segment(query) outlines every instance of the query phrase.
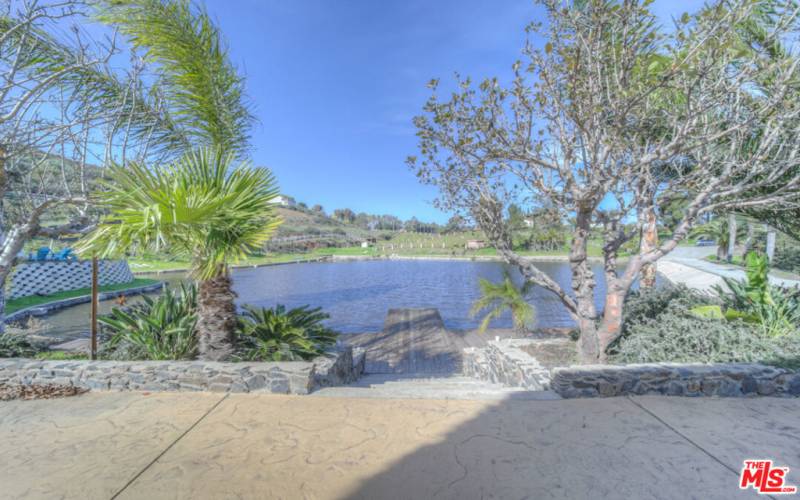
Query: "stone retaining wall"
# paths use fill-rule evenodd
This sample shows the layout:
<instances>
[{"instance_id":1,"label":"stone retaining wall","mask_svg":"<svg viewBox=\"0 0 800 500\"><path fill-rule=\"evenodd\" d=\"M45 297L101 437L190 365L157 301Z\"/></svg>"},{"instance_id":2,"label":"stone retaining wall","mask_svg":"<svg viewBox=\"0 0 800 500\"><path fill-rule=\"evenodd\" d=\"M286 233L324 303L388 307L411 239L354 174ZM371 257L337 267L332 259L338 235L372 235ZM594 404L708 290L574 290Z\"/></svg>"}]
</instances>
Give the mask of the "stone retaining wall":
<instances>
[{"instance_id":1,"label":"stone retaining wall","mask_svg":"<svg viewBox=\"0 0 800 500\"><path fill-rule=\"evenodd\" d=\"M463 355L463 371L465 375L495 383L500 383L514 387L520 387L532 390L548 390L550 386L550 372L533 357L518 347L529 344L531 340L521 339L506 339L497 341L489 341L487 346L483 348L465 348Z\"/></svg>"},{"instance_id":2,"label":"stone retaining wall","mask_svg":"<svg viewBox=\"0 0 800 500\"><path fill-rule=\"evenodd\" d=\"M46 361L18 358L0 359L0 383L23 384L58 384L98 390L251 392L291 394L306 394L320 387L349 383L357 379L363 369L364 353L348 348L344 348L337 352L306 362L247 362L157 361Z\"/></svg>"},{"instance_id":3,"label":"stone retaining wall","mask_svg":"<svg viewBox=\"0 0 800 500\"><path fill-rule=\"evenodd\" d=\"M656 394L678 396L707 396L736 397L761 395L770 396L800 396L800 374L789 370L757 364L665 364L641 364L622 366L589 365L557 368L552 371L552 388L564 398Z\"/></svg>"},{"instance_id":4,"label":"stone retaining wall","mask_svg":"<svg viewBox=\"0 0 800 500\"><path fill-rule=\"evenodd\" d=\"M546 340L514 339L488 342L485 348L468 348L464 350L463 361L464 374L479 379L532 390L552 390L565 398L590 397L605 397L649 394L679 396L717 396L721 397L768 396L800 396L800 372L758 364L685 364L669 363L625 365L594 365L559 367L549 370L541 365L535 358L519 347Z\"/></svg>"},{"instance_id":5,"label":"stone retaining wall","mask_svg":"<svg viewBox=\"0 0 800 500\"><path fill-rule=\"evenodd\" d=\"M36 295L50 295L58 292L91 287L91 261L43 261L24 263L16 266L11 281L8 299ZM101 260L98 264L98 281L101 286L128 283L135 280L126 261L122 260L118 261Z\"/></svg>"}]
</instances>

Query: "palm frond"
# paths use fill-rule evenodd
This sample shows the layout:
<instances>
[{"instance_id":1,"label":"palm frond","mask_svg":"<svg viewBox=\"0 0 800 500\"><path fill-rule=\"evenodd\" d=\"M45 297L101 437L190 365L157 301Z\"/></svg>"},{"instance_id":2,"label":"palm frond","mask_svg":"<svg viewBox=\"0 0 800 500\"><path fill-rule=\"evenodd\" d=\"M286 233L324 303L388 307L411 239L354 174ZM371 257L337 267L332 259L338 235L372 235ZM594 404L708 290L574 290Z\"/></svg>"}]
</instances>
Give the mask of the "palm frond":
<instances>
[{"instance_id":1,"label":"palm frond","mask_svg":"<svg viewBox=\"0 0 800 500\"><path fill-rule=\"evenodd\" d=\"M23 55L20 59L18 72L33 80L39 80L61 72L62 76L58 80L59 85L69 89L75 102L98 115L100 111L111 112L123 118L133 141L148 141L153 151L173 152L186 149L190 144L189 138L173 120L166 108L159 104L162 100L157 86L147 89L136 74L123 75L115 73L100 61L93 63L87 61L83 49L58 37L54 33L36 26L29 26L25 30L15 29L19 21L7 16L0 15L0 31L5 37L2 53L14 54L18 52Z\"/></svg>"},{"instance_id":2,"label":"palm frond","mask_svg":"<svg viewBox=\"0 0 800 500\"><path fill-rule=\"evenodd\" d=\"M247 150L250 131L254 118L245 103L244 82L230 61L219 30L205 10L195 6L188 0L106 0L99 3L98 12L99 19L118 28L130 41L135 48L143 50L146 60L154 62L159 66L160 81L159 86L165 94L171 106L173 118L182 129L186 130L195 143L242 155Z\"/></svg>"},{"instance_id":3,"label":"palm frond","mask_svg":"<svg viewBox=\"0 0 800 500\"><path fill-rule=\"evenodd\" d=\"M491 309L483 318L479 327L479 332L483 333L487 330L491 321L499 317L508 309L511 313L514 326L517 330L526 330L534 321L536 316L534 307L526 301L526 297L530 290L532 285L525 283L522 287L518 287L513 281L508 270L504 270L504 279L498 283L493 283L485 279L479 279L479 285L481 292L481 297L474 302L469 314L474 317L486 309Z\"/></svg>"},{"instance_id":4,"label":"palm frond","mask_svg":"<svg viewBox=\"0 0 800 500\"><path fill-rule=\"evenodd\" d=\"M276 181L268 169L252 167L247 161L233 166L234 154L208 149L189 152L168 167L151 170L139 163L131 163L125 167L113 166L109 168L110 179L105 190L96 195L97 205L107 213L96 230L77 246L79 252L93 252L103 257L119 256L130 250L159 251L167 249L174 254L192 259L192 274L202 280L219 275L229 261L239 260L256 250L270 237L281 222L275 211L275 199L279 193Z\"/></svg>"}]
</instances>

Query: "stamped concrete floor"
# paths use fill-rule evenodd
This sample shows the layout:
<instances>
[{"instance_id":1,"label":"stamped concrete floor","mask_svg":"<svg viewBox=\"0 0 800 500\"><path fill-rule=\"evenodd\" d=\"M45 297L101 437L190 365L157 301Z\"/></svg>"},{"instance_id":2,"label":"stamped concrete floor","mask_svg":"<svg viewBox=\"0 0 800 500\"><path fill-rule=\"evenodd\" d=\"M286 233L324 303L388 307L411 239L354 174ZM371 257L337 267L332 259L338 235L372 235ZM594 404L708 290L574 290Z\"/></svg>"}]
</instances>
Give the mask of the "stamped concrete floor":
<instances>
[{"instance_id":1,"label":"stamped concrete floor","mask_svg":"<svg viewBox=\"0 0 800 500\"><path fill-rule=\"evenodd\" d=\"M259 395L91 393L70 399L0 402L0 498L150 499L171 498L525 498L689 498L706 499L757 498L754 492L737 490L737 474L744 458L770 458L791 469L789 481L800 485L800 399L702 399L649 397L544 401L382 400Z\"/></svg>"}]
</instances>

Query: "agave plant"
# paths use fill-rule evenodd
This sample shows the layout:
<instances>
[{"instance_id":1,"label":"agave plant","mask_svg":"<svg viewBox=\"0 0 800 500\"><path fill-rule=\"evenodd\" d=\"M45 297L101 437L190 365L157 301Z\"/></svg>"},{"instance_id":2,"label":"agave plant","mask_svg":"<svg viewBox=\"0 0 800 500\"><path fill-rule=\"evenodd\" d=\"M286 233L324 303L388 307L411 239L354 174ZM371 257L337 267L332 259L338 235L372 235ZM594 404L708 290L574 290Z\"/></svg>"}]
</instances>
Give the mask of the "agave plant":
<instances>
[{"instance_id":1,"label":"agave plant","mask_svg":"<svg viewBox=\"0 0 800 500\"><path fill-rule=\"evenodd\" d=\"M197 351L197 342L194 331L197 320L197 287L193 285L183 286L176 290L167 289L156 298L144 296L143 302L124 309L114 307L109 315L100 316L98 320L103 326L104 333L111 333L111 339L104 347L105 356L114 357L114 352L119 352L127 359L169 360L192 359Z\"/></svg>"},{"instance_id":2,"label":"agave plant","mask_svg":"<svg viewBox=\"0 0 800 500\"><path fill-rule=\"evenodd\" d=\"M507 310L511 311L514 328L520 332L527 331L533 323L535 318L535 309L525 298L533 285L526 281L521 288L516 286L507 270L504 270L504 280L498 283L493 283L485 279L479 279L479 285L483 296L473 304L470 313L473 318L482 311L486 309L491 309L484 317L479 327L479 332L484 333L492 320L500 316Z\"/></svg>"},{"instance_id":3,"label":"agave plant","mask_svg":"<svg viewBox=\"0 0 800 500\"><path fill-rule=\"evenodd\" d=\"M246 305L239 321L239 333L242 346L241 358L248 360L292 361L312 358L321 354L329 347L335 344L338 333L323 325L324 320L329 318L328 314L322 312L320 308L311 308L305 306L288 310L282 305L278 305L274 308L262 308Z\"/></svg>"}]
</instances>

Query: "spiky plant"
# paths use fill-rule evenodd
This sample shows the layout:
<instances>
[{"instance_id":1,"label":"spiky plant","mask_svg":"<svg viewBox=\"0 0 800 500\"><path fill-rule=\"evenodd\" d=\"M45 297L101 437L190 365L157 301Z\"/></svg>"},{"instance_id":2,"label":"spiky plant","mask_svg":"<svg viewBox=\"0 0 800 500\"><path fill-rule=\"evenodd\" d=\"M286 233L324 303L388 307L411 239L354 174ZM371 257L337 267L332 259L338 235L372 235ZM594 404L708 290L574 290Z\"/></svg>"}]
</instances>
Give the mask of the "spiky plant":
<instances>
[{"instance_id":1,"label":"spiky plant","mask_svg":"<svg viewBox=\"0 0 800 500\"><path fill-rule=\"evenodd\" d=\"M232 353L232 344L236 321L235 297L226 263L240 259L259 248L270 236L280 223L273 200L279 192L270 170L252 167L247 161L235 164L233 154L206 149L198 152L189 153L173 164L161 169L151 170L140 164L132 163L125 168L112 166L107 190L97 194L98 205L108 213L96 229L78 248L83 252L92 251L105 258L131 250L148 251L168 251L174 255L188 258L191 262L191 274L199 283L198 306L196 328L200 357L204 359L224 359Z\"/></svg>"},{"instance_id":2,"label":"spiky plant","mask_svg":"<svg viewBox=\"0 0 800 500\"><path fill-rule=\"evenodd\" d=\"M260 308L246 305L239 323L241 341L244 347L242 357L249 360L268 360L275 361L308 359L319 355L336 342L337 333L321 323L330 316L319 309L305 306L288 310L282 305L278 305L274 308Z\"/></svg>"},{"instance_id":3,"label":"spiky plant","mask_svg":"<svg viewBox=\"0 0 800 500\"><path fill-rule=\"evenodd\" d=\"M156 298L144 296L143 302L126 309L113 308L110 314L98 317L106 332L112 335L110 341L104 346L113 358L116 351L123 351L126 356L138 359L161 360L190 359L194 356L197 345L194 330L197 319L197 289L194 285L187 286L181 285L178 289L166 291Z\"/></svg>"},{"instance_id":4,"label":"spiky plant","mask_svg":"<svg viewBox=\"0 0 800 500\"><path fill-rule=\"evenodd\" d=\"M493 283L485 279L478 280L482 295L473 305L470 312L473 318L485 309L489 309L488 313L484 316L479 327L479 332L484 333L492 320L500 316L508 310L511 314L515 330L519 332L527 331L533 323L536 315L534 307L525 299L533 284L526 281L522 287L518 287L513 281L508 271L504 269L504 279L498 283Z\"/></svg>"},{"instance_id":5,"label":"spiky plant","mask_svg":"<svg viewBox=\"0 0 800 500\"><path fill-rule=\"evenodd\" d=\"M243 79L229 59L226 46L217 27L206 11L189 0L102 0L96 3L100 20L111 25L127 38L134 48L142 50L146 60L154 63L159 77L158 86L166 101L173 124L184 131L192 143L215 147L227 152L232 151L241 156L249 148L249 131L254 119L246 103Z\"/></svg>"}]
</instances>

